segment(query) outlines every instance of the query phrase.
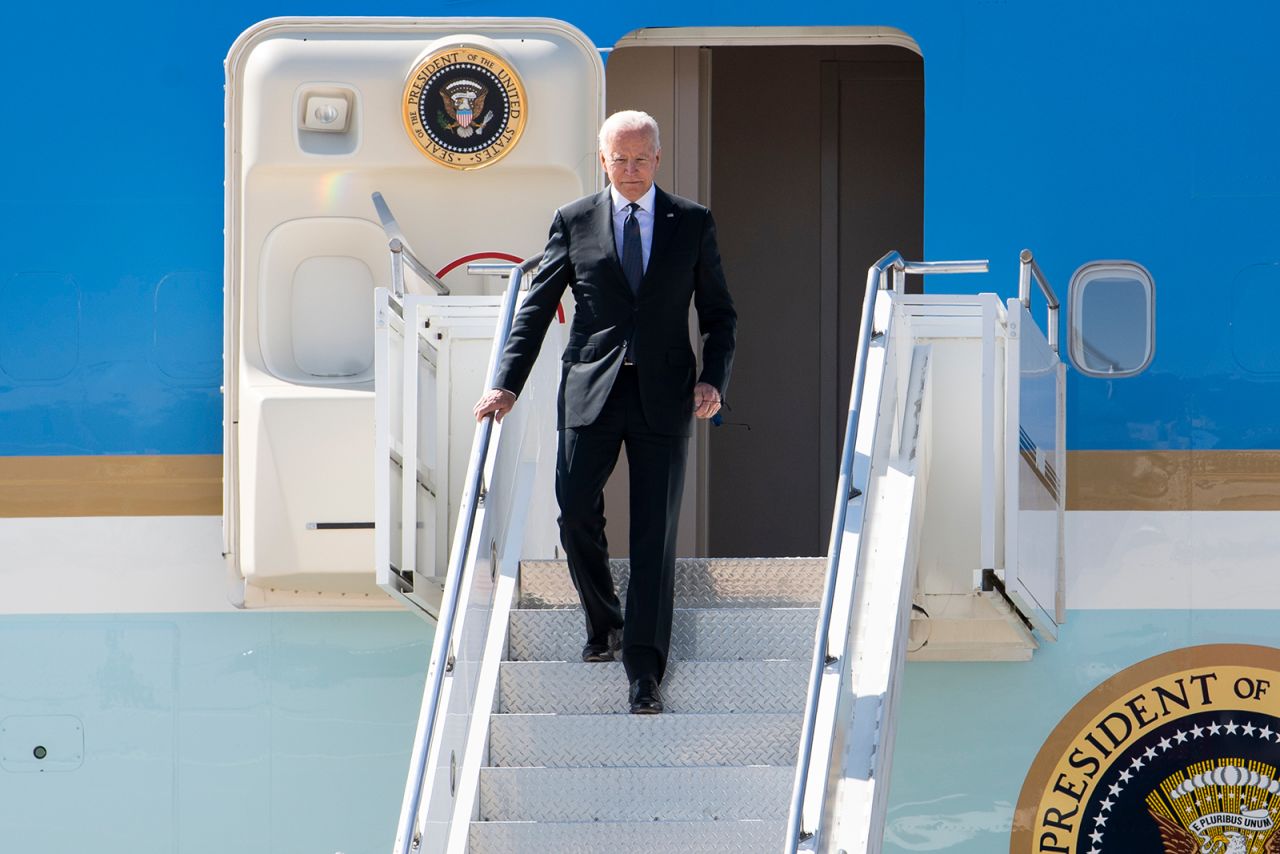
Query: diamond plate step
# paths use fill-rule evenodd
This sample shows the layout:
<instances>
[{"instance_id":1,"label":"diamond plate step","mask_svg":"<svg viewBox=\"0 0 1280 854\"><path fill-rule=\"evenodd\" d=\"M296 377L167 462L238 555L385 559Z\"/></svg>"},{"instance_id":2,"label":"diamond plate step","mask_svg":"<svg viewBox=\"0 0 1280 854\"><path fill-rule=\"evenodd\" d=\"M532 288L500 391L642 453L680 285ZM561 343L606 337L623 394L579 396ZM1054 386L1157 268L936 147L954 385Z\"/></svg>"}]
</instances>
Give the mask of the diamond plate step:
<instances>
[{"instance_id":1,"label":"diamond plate step","mask_svg":"<svg viewBox=\"0 0 1280 854\"><path fill-rule=\"evenodd\" d=\"M826 558L715 558L711 559L681 559L676 562L675 607L815 607L820 599ZM520 608L561 608L578 606L578 597L571 581L566 561L526 561L521 563L521 589ZM613 560L611 564L617 590L624 600L629 571L629 560Z\"/></svg>"},{"instance_id":2,"label":"diamond plate step","mask_svg":"<svg viewBox=\"0 0 1280 854\"><path fill-rule=\"evenodd\" d=\"M490 720L490 765L498 766L589 767L727 765L793 765L796 759L802 715L796 714L747 713L743 714L579 715L516 714L494 715Z\"/></svg>"},{"instance_id":3,"label":"diamond plate step","mask_svg":"<svg viewBox=\"0 0 1280 854\"><path fill-rule=\"evenodd\" d=\"M773 821L635 822L530 823L526 822L473 822L470 828L470 854L656 854L673 854L774 854L781 848L785 829L785 820Z\"/></svg>"},{"instance_id":4,"label":"diamond plate step","mask_svg":"<svg viewBox=\"0 0 1280 854\"><path fill-rule=\"evenodd\" d=\"M661 687L665 706L669 713L796 712L804 708L810 662L797 660L735 662L671 662ZM628 682L621 663L595 664L556 662L503 662L500 669L499 711L504 713L601 714L628 713Z\"/></svg>"},{"instance_id":5,"label":"diamond plate step","mask_svg":"<svg viewBox=\"0 0 1280 854\"><path fill-rule=\"evenodd\" d=\"M785 819L795 769L781 766L753 766L749 767L599 768L483 768L480 779L480 815L487 821L668 821Z\"/></svg>"},{"instance_id":6,"label":"diamond plate step","mask_svg":"<svg viewBox=\"0 0 1280 854\"><path fill-rule=\"evenodd\" d=\"M676 609L674 615L670 656L672 660L748 660L769 658L810 659L818 613L818 608L743 608L719 608ZM584 620L580 608L513 610L509 626L509 659L517 661L578 661L585 638Z\"/></svg>"}]
</instances>

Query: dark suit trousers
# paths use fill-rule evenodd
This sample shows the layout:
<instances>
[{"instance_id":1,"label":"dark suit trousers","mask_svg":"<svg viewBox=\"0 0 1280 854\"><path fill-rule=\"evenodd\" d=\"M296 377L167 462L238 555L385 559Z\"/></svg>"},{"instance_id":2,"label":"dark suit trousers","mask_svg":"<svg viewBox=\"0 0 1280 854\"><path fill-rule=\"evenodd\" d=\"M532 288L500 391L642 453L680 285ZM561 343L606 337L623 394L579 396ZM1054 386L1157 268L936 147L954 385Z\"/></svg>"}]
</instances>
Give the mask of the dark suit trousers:
<instances>
[{"instance_id":1,"label":"dark suit trousers","mask_svg":"<svg viewBox=\"0 0 1280 854\"><path fill-rule=\"evenodd\" d=\"M556 488L560 511L560 531L572 578L584 607L588 642L604 643L610 629L624 625L622 658L629 679L662 678L668 657L672 620L676 534L687 453L688 438L656 433L649 427L642 410L636 367L622 366L597 421L586 427L562 429L559 433ZM624 616L608 565L603 490L625 442L630 476L630 574Z\"/></svg>"}]
</instances>

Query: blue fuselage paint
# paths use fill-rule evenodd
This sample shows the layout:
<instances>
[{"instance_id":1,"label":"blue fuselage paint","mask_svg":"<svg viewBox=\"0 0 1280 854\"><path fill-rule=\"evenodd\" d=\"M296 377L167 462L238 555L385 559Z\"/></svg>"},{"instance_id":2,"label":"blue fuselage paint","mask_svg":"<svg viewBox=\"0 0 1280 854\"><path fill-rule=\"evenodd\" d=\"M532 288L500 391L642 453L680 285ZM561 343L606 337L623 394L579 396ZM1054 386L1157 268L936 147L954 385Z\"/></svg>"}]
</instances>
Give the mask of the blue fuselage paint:
<instances>
[{"instance_id":1,"label":"blue fuselage paint","mask_svg":"<svg viewBox=\"0 0 1280 854\"><path fill-rule=\"evenodd\" d=\"M924 57L926 100L925 235L929 257L989 257L992 275L937 280L931 290L1016 292L1016 252L1029 245L1060 292L1080 264L1099 258L1130 258L1145 264L1156 280L1156 354L1148 371L1137 377L1110 381L1070 373L1068 447L1075 449L1280 449L1280 348L1269 328L1280 290L1264 286L1280 258L1280 174L1273 155L1280 143L1280 111L1268 109L1280 62L1271 42L1280 10L1268 4L1229 2L1214 6L1214 24L1230 32L1229 49L1205 38L1203 13L1189 3L819 2L790 7L754 0L716 8L659 0L640 9L570 1L551 8L516 2L460 2L434 9L384 1L359 6L367 15L554 16L570 21L603 48L637 27L731 25L897 26L918 42ZM236 35L257 20L293 10L268 3L234 2L195 10L29 4L16 11L17 39L4 63L23 84L9 91L3 223L5 250L0 262L0 455L209 454L222 448L221 402L223 150L221 61ZM322 3L308 14L350 14L350 4Z\"/></svg>"}]
</instances>

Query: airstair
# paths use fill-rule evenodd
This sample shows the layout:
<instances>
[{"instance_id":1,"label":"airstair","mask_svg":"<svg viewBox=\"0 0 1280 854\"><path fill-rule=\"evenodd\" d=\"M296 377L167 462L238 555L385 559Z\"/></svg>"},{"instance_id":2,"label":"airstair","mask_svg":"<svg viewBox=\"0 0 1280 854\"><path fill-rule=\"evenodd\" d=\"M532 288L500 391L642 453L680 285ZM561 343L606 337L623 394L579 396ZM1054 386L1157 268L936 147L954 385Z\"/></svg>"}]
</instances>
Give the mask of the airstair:
<instances>
[{"instance_id":1,"label":"airstair","mask_svg":"<svg viewBox=\"0 0 1280 854\"><path fill-rule=\"evenodd\" d=\"M476 428L456 511L438 506L431 462L448 443L431 403L460 407L440 369L449 318L492 336L489 378L535 260L511 269L503 304L449 305L446 298L378 290L376 316L376 531L378 584L438 624L393 851L397 854L520 852L878 852L882 847L900 680L906 657L1028 659L1039 641L1053 638L1062 619L1063 369L1056 353L1056 300L1030 253L1023 253L1019 298L905 294L905 275L982 272L987 262L908 262L891 252L870 269L828 555L816 558L679 560L671 663L663 687L667 712L656 716L627 715L627 681L620 664L582 664L583 620L566 567L558 558L551 486L560 331L554 323L519 405L498 425L487 419ZM1039 283L1050 307L1049 337L1030 319L1031 284ZM625 592L628 564L614 561L615 582ZM444 521L454 526L447 550L435 534ZM475 377L465 396L485 386Z\"/></svg>"}]
</instances>

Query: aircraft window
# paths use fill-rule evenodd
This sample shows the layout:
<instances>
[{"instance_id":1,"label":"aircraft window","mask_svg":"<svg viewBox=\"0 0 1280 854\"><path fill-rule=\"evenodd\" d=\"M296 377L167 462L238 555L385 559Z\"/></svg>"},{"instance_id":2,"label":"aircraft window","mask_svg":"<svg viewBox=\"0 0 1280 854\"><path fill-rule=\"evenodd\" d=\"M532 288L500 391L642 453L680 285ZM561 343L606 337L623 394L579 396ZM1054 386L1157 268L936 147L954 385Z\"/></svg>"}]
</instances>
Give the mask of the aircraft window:
<instances>
[{"instance_id":1,"label":"aircraft window","mask_svg":"<svg viewBox=\"0 0 1280 854\"><path fill-rule=\"evenodd\" d=\"M220 318L223 308L221 277L205 272L178 272L167 273L157 285L154 298L154 362L159 371L170 379L207 381L215 385L222 372L222 324L209 323L210 318Z\"/></svg>"},{"instance_id":2,"label":"aircraft window","mask_svg":"<svg viewBox=\"0 0 1280 854\"><path fill-rule=\"evenodd\" d=\"M1069 286L1070 324L1070 356L1075 365L1086 374L1110 378L1136 375L1144 370L1151 361L1154 351L1154 283L1148 271L1137 263L1126 261L1098 261L1084 265L1074 274Z\"/></svg>"}]
</instances>

